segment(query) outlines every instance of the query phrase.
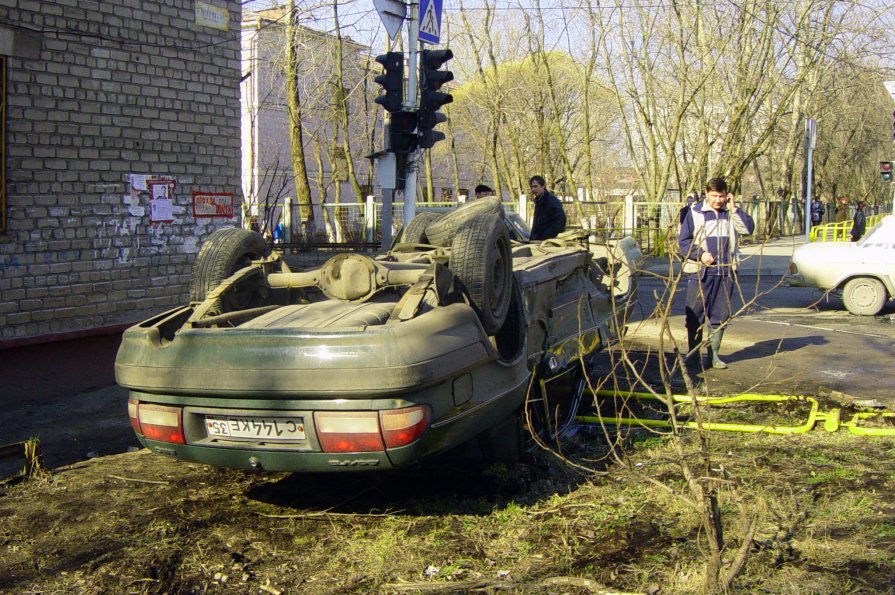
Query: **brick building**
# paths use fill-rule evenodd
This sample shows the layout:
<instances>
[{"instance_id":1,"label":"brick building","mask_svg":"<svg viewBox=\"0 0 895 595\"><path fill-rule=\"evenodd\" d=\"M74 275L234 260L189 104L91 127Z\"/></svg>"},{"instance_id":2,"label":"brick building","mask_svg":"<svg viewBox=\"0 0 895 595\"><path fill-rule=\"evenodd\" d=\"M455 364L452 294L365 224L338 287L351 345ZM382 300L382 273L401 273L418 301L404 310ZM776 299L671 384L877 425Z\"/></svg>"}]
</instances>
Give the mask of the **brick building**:
<instances>
[{"instance_id":1,"label":"brick building","mask_svg":"<svg viewBox=\"0 0 895 595\"><path fill-rule=\"evenodd\" d=\"M92 0L0 0L0 112L3 169L0 190L0 347L83 335L119 327L186 301L191 264L204 237L218 227L240 224L240 0L123 0L109 3ZM207 193L220 205L234 194L233 216L224 212L194 211L194 192Z\"/></svg>"}]
</instances>

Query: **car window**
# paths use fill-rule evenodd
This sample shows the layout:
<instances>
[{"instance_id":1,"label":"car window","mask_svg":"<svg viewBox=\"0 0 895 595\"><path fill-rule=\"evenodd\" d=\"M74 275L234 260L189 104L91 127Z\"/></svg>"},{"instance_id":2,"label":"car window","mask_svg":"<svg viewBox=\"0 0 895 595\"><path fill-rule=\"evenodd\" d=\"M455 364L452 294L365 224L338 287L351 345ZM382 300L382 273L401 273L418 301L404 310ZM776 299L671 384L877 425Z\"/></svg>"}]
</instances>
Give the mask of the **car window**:
<instances>
[{"instance_id":1,"label":"car window","mask_svg":"<svg viewBox=\"0 0 895 595\"><path fill-rule=\"evenodd\" d=\"M520 240L526 242L530 241L530 229L527 224L521 216L514 212L507 212L505 217L508 225L512 231L516 233L519 237L514 239Z\"/></svg>"}]
</instances>

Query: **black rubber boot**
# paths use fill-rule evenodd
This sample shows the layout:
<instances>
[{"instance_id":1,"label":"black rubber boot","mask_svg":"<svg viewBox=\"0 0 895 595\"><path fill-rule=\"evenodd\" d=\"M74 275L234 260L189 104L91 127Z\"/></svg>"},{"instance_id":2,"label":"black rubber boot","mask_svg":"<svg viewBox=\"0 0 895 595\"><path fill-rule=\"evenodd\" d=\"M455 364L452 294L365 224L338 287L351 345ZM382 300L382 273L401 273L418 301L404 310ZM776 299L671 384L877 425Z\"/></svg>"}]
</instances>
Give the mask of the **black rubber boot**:
<instances>
[{"instance_id":1,"label":"black rubber boot","mask_svg":"<svg viewBox=\"0 0 895 595\"><path fill-rule=\"evenodd\" d=\"M724 369L728 368L728 365L720 359L719 354L724 332L724 329L714 329L710 335L710 343L708 347L709 363L713 368Z\"/></svg>"},{"instance_id":2,"label":"black rubber boot","mask_svg":"<svg viewBox=\"0 0 895 595\"><path fill-rule=\"evenodd\" d=\"M685 364L689 366L695 365L700 362L700 349L703 339L702 327L701 326L695 329L689 327L687 328L688 338L688 351L685 360Z\"/></svg>"}]
</instances>

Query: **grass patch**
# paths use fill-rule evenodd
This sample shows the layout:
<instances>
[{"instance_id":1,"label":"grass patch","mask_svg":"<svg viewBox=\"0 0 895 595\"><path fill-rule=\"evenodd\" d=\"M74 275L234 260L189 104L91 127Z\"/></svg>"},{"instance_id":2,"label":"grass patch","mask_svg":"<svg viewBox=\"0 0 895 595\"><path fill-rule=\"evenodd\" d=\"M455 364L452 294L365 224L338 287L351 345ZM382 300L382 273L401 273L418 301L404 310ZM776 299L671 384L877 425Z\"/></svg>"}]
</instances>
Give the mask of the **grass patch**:
<instances>
[{"instance_id":1,"label":"grass patch","mask_svg":"<svg viewBox=\"0 0 895 595\"><path fill-rule=\"evenodd\" d=\"M834 482L851 481L855 480L860 476L854 470L838 467L833 469L819 472L811 471L807 480L808 483L814 485Z\"/></svg>"}]
</instances>

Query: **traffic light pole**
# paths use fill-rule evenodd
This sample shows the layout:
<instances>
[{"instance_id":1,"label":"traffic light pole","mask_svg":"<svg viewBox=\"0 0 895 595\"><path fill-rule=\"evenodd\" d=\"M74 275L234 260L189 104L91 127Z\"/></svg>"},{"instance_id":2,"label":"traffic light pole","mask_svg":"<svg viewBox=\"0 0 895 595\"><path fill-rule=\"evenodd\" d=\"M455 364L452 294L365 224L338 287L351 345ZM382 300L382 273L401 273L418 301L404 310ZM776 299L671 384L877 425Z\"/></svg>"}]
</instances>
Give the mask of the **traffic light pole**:
<instances>
[{"instance_id":1,"label":"traffic light pole","mask_svg":"<svg viewBox=\"0 0 895 595\"><path fill-rule=\"evenodd\" d=\"M416 110L418 60L419 34L419 0L411 0L408 12L408 43L409 49L408 66L409 70L406 89L405 110ZM404 196L403 223L405 227L415 215L415 196L417 181L417 160L418 150L415 150L407 156L404 169L405 173Z\"/></svg>"},{"instance_id":2,"label":"traffic light pole","mask_svg":"<svg viewBox=\"0 0 895 595\"><path fill-rule=\"evenodd\" d=\"M816 144L816 120L809 118L805 124L805 142L806 176L806 187L805 200L804 219L805 241L810 243L811 215L811 209L813 185L813 155Z\"/></svg>"}]
</instances>

